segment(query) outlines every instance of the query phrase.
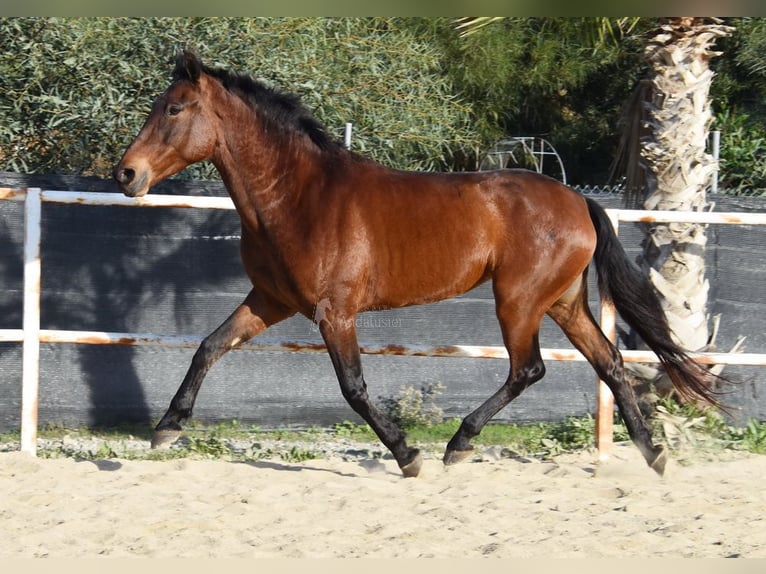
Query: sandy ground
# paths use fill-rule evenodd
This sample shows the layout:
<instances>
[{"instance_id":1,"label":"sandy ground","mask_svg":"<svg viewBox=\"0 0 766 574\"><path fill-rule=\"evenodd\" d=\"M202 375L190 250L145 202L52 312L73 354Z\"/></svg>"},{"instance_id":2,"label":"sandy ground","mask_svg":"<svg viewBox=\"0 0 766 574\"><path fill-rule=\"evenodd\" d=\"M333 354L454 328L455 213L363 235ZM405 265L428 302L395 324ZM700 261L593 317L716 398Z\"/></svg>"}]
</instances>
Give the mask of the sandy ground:
<instances>
[{"instance_id":1,"label":"sandy ground","mask_svg":"<svg viewBox=\"0 0 766 574\"><path fill-rule=\"evenodd\" d=\"M594 451L561 456L552 461L502 459L445 468L436 458L426 460L420 478L403 480L393 460L345 461L333 458L292 464L276 461L246 463L194 460L151 461L36 459L17 452L0 454L0 558L41 557L249 557L310 558L321 557L420 558L699 557L766 557L766 456L733 453L684 465L671 461L664 479L650 471L632 445L617 445L612 459L596 464Z\"/></svg>"}]
</instances>

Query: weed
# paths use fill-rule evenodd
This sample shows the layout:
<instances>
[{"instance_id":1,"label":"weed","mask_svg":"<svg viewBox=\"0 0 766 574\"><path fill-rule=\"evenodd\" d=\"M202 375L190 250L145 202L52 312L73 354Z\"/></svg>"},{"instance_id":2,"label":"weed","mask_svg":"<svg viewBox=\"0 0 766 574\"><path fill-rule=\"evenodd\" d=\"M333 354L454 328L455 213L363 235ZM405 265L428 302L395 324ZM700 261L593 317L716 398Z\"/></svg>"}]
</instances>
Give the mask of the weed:
<instances>
[{"instance_id":1,"label":"weed","mask_svg":"<svg viewBox=\"0 0 766 574\"><path fill-rule=\"evenodd\" d=\"M117 453L110 445L106 443L102 443L97 450L93 451L89 451L90 459L95 460L107 459L118 458L119 455Z\"/></svg>"},{"instance_id":2,"label":"weed","mask_svg":"<svg viewBox=\"0 0 766 574\"><path fill-rule=\"evenodd\" d=\"M302 462L318 458L322 454L311 450L301 448L297 446L293 446L289 451L283 451L279 453L281 459L286 462Z\"/></svg>"},{"instance_id":3,"label":"weed","mask_svg":"<svg viewBox=\"0 0 766 574\"><path fill-rule=\"evenodd\" d=\"M741 428L733 427L728 427L725 432L725 439L729 446L737 449L760 454L766 454L766 423L760 423L752 418L746 426Z\"/></svg>"},{"instance_id":4,"label":"weed","mask_svg":"<svg viewBox=\"0 0 766 574\"><path fill-rule=\"evenodd\" d=\"M568 418L562 423L554 426L550 434L551 439L558 441L565 449L577 449L589 446L593 443L595 435L595 419L589 415L583 418L576 418L572 417Z\"/></svg>"},{"instance_id":5,"label":"weed","mask_svg":"<svg viewBox=\"0 0 766 574\"><path fill-rule=\"evenodd\" d=\"M751 418L744 427L730 426L721 413L712 408L701 409L693 405L679 403L670 399L664 399L657 407L658 414L656 418L665 441L673 447L677 447L683 444L705 444L716 443L721 447L736 450L741 450L758 454L766 454L766 424Z\"/></svg>"},{"instance_id":6,"label":"weed","mask_svg":"<svg viewBox=\"0 0 766 574\"><path fill-rule=\"evenodd\" d=\"M408 429L418 426L429 426L443 421L444 415L443 410L434 403L434 398L440 394L444 387L440 382L426 384L418 389L411 386L401 388L399 397L393 398L380 397L381 404L391 420L403 429Z\"/></svg>"},{"instance_id":7,"label":"weed","mask_svg":"<svg viewBox=\"0 0 766 574\"><path fill-rule=\"evenodd\" d=\"M360 425L354 423L349 421L344 421L336 424L332 427L335 436L342 438L349 438L355 434Z\"/></svg>"},{"instance_id":8,"label":"weed","mask_svg":"<svg viewBox=\"0 0 766 574\"><path fill-rule=\"evenodd\" d=\"M191 452L197 454L215 458L220 457L232 456L232 451L227 442L219 437L215 432L205 437L195 437L189 438L185 448Z\"/></svg>"}]
</instances>

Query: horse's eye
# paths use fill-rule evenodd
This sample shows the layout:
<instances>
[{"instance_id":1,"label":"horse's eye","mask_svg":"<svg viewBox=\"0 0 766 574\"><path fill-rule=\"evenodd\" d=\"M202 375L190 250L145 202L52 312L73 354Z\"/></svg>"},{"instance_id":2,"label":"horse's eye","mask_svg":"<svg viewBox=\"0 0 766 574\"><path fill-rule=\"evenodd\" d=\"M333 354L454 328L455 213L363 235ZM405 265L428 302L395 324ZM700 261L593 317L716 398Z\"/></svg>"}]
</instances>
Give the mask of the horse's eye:
<instances>
[{"instance_id":1,"label":"horse's eye","mask_svg":"<svg viewBox=\"0 0 766 574\"><path fill-rule=\"evenodd\" d=\"M175 104L170 104L167 108L165 113L169 116L176 116L182 112L183 108L181 105Z\"/></svg>"}]
</instances>

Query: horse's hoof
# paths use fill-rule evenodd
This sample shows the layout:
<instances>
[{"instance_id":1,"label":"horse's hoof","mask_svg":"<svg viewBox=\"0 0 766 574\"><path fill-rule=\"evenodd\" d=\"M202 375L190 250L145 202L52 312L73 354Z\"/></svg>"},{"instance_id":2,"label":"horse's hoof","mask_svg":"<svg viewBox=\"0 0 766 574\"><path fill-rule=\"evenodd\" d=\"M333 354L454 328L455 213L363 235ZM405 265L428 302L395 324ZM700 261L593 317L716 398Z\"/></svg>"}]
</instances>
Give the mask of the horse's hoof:
<instances>
[{"instance_id":1,"label":"horse's hoof","mask_svg":"<svg viewBox=\"0 0 766 574\"><path fill-rule=\"evenodd\" d=\"M151 442L151 448L156 449L167 448L179 438L181 434L181 430L169 429L163 429L161 430L156 430L153 435Z\"/></svg>"},{"instance_id":2,"label":"horse's hoof","mask_svg":"<svg viewBox=\"0 0 766 574\"><path fill-rule=\"evenodd\" d=\"M667 453L666 449L662 446L655 447L655 455L653 460L649 462L649 466L660 476L664 476L665 467L667 460Z\"/></svg>"},{"instance_id":3,"label":"horse's hoof","mask_svg":"<svg viewBox=\"0 0 766 574\"><path fill-rule=\"evenodd\" d=\"M409 463L405 465L400 467L402 473L405 478L410 478L417 477L421 469L423 461L421 454L418 452L413 460Z\"/></svg>"},{"instance_id":4,"label":"horse's hoof","mask_svg":"<svg viewBox=\"0 0 766 574\"><path fill-rule=\"evenodd\" d=\"M474 453L473 449L466 450L447 450L444 455L443 460L444 465L453 465L461 462L471 457Z\"/></svg>"}]
</instances>

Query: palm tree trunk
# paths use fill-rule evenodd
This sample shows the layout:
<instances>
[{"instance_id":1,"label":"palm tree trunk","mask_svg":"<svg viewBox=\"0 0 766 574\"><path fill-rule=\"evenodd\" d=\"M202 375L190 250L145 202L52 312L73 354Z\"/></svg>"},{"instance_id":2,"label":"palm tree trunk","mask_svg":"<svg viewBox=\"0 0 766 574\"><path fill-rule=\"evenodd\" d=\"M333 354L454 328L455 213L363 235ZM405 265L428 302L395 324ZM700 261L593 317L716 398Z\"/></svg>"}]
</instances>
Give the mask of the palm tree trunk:
<instances>
[{"instance_id":1,"label":"palm tree trunk","mask_svg":"<svg viewBox=\"0 0 766 574\"><path fill-rule=\"evenodd\" d=\"M709 93L714 74L709 66L709 59L721 53L712 51L714 41L734 30L715 19L695 18L671 18L665 20L646 48L647 59L653 70L651 99L646 105L649 134L641 143L641 158L645 169L647 188L643 208L654 210L703 211L708 209L706 194L717 166L714 158L706 152L706 143L712 118ZM705 276L705 249L707 240L705 224L652 224L644 243L644 251L638 261L664 298L665 310L678 343L691 350L700 350L708 344L708 282Z\"/></svg>"},{"instance_id":2,"label":"palm tree trunk","mask_svg":"<svg viewBox=\"0 0 766 574\"><path fill-rule=\"evenodd\" d=\"M702 211L709 209L706 194L717 166L714 158L706 152L708 130L712 120L709 95L713 74L709 67L709 59L721 53L711 50L715 40L732 32L733 28L722 25L720 19L690 18L666 18L646 46L647 59L653 75L641 84L627 114L629 123L621 144L621 154L614 167L622 165L626 175L626 205L652 210ZM706 226L698 224L661 223L647 226L642 252L637 262L661 294L664 309L676 341L689 350L711 349L708 321L708 282L705 275ZM654 393L661 396L673 394L673 385L662 369L639 364L628 364L628 369L643 410L648 414L653 412ZM635 348L632 333L626 344Z\"/></svg>"}]
</instances>

